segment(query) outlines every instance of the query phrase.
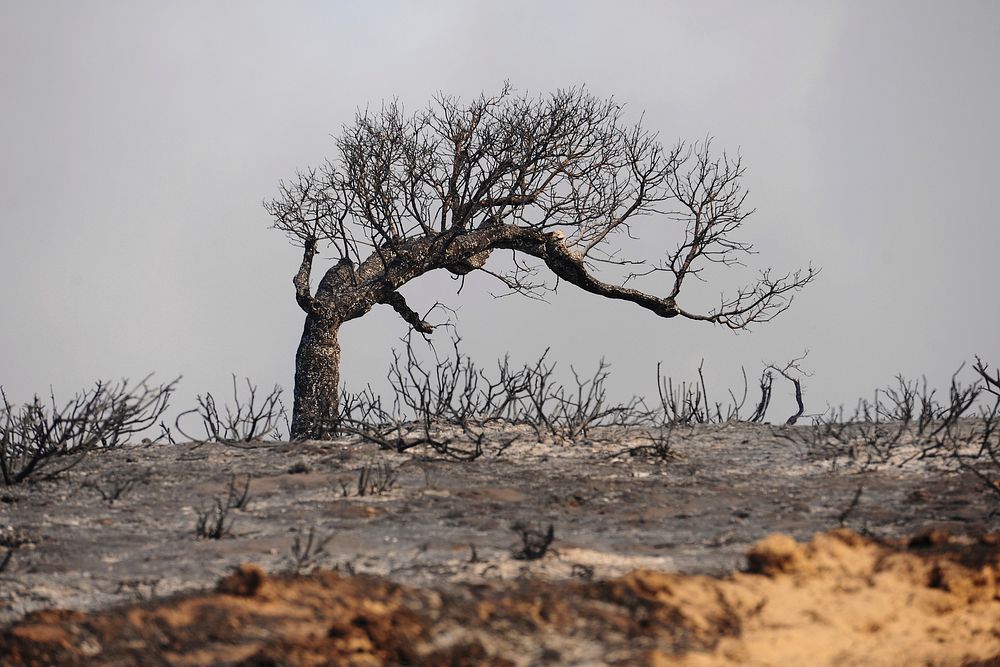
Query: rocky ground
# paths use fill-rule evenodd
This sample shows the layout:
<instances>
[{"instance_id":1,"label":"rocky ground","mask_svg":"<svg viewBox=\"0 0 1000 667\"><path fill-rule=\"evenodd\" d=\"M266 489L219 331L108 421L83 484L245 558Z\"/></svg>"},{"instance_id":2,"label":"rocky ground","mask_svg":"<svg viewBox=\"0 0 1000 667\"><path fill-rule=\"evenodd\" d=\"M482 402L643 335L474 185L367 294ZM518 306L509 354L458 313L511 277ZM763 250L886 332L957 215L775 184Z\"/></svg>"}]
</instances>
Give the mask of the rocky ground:
<instances>
[{"instance_id":1,"label":"rocky ground","mask_svg":"<svg viewBox=\"0 0 1000 667\"><path fill-rule=\"evenodd\" d=\"M612 437L597 443L541 443L527 430L512 446L470 462L451 461L429 452L388 453L355 440L243 445L197 444L133 446L88 457L66 474L0 490L0 542L11 555L0 576L0 620L8 626L0 647L25 664L143 664L209 664L257 660L251 664L664 664L680 659L695 664L807 664L821 664L897 664L892 655L909 656L905 664L972 664L1000 653L997 546L991 537L993 498L974 477L943 473L929 465L885 466L864 472L838 466L817 448L813 428L736 424L677 430L669 458L626 451L639 443ZM803 542L841 525L854 529L819 538L806 548L772 537L756 548L766 556L746 559L754 544L776 532ZM219 539L196 535L218 527L218 506L228 507ZM249 562L260 568L231 578L232 569ZM284 574L323 570L308 579L285 579ZM221 595L198 596L224 578ZM762 650L778 642L792 652L779 655ZM886 543L859 538L856 532L897 541ZM910 547L905 536L932 535ZM293 630L288 618L312 619ZM94 617L76 613L112 609Z\"/></svg>"}]
</instances>

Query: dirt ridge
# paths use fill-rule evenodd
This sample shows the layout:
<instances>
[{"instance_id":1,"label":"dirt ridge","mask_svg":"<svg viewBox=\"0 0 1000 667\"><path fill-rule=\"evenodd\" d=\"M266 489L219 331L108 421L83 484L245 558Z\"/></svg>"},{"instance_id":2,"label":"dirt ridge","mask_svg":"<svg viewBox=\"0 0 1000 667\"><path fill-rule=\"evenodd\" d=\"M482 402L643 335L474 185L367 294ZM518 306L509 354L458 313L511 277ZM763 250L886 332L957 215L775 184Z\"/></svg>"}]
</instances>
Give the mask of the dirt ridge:
<instances>
[{"instance_id":1,"label":"dirt ridge","mask_svg":"<svg viewBox=\"0 0 1000 667\"><path fill-rule=\"evenodd\" d=\"M270 576L254 565L243 565L218 583L216 590L88 614L68 611L35 611L0 634L0 653L9 665L167 664L172 665L512 665L556 664L665 665L914 665L985 665L1000 658L1000 536L993 533L976 540L954 538L936 530L906 541L879 541L839 528L802 543L777 533L758 542L748 553L749 570L720 577L639 570L605 581L519 579L512 581L411 587L377 576L348 576L328 570L302 576Z\"/></svg>"}]
</instances>

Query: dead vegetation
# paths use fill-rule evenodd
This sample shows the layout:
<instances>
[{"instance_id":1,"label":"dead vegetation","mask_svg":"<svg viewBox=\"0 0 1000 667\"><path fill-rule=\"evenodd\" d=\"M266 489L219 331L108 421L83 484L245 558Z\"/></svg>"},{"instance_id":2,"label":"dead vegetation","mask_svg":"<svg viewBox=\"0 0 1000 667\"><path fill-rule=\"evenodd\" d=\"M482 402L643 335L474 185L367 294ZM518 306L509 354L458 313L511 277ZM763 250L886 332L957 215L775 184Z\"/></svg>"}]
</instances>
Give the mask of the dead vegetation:
<instances>
[{"instance_id":1,"label":"dead vegetation","mask_svg":"<svg viewBox=\"0 0 1000 667\"><path fill-rule=\"evenodd\" d=\"M530 646L537 663L544 648L564 652L591 636L589 659L599 662L616 650L624 664L641 664L655 650L670 658L688 635L655 634L676 623L674 613L692 619L710 609L720 628L756 628L766 639L738 648L736 634L714 633L712 641L683 653L685 659L723 665L732 651L752 651L766 643L793 646L767 635L784 622L771 605L757 609L764 597L784 605L791 580L754 598L734 613L712 603L717 599L661 572L631 579L636 587L622 587L620 575L637 567L726 570L747 544L774 528L809 531L842 523L883 536L902 520L907 531L925 521L949 522L954 529L984 525L986 502L976 494L975 482L965 474L961 496L947 498L949 482L936 475L908 475L905 484L874 468L855 478L857 467L842 465L828 478L821 465L774 434L807 434L813 426L668 424L661 431L671 463L623 457L623 447L597 428L587 440L538 442L532 425L500 422L483 427L517 430L522 439L503 455L460 466L418 450L386 452L347 437L335 442L289 443L247 451L224 443L130 448L85 460L80 473L108 490L112 467L95 467L106 460L133 467L142 455L156 462L157 481L193 474L184 486L135 484L106 508L91 489L72 507L64 505L59 538L42 534L38 545L15 550L0 578L18 618L31 609L59 604L80 608L95 563L106 557L112 565L92 601L97 606L176 594L180 578L206 586L224 566L251 559L270 572L312 573L324 568L379 574L424 585L438 593L460 581L521 606L519 590L544 591L543 600L568 600L568 607L526 607L539 596L523 598L525 616L491 617L496 623L524 624L533 614L575 614L588 603L574 596L572 585L594 586L589 595L618 586L619 602L594 604L607 612L609 603L638 624L626 642L610 634L570 634L557 646L538 638L561 636L549 626L526 625L518 646ZM829 576L850 591L858 582L827 568L829 561L772 543L774 564L759 566L760 577L806 579L826 601L811 609L821 614L830 604L852 604L821 582ZM37 487L7 490L25 500L9 502L8 514L37 527L56 499L80 486L75 474ZM166 500L203 503L199 541L193 540L194 514L181 514L170 524L148 512ZM959 599L938 586L965 586L945 565L927 571L928 606ZM427 632L439 637L476 628L456 617L443 627L432 614ZM32 597L56 585L79 592L44 602ZM131 552L152 553L167 549L171 560L147 565ZM77 562L75 573L35 572L40 565ZM95 542L131 546L84 555L80 548ZM907 497L924 489L937 496L914 509ZM506 655L484 640L482 661ZM802 630L806 638L832 631L818 624ZM262 590L282 578L265 576L249 590ZM233 610L210 607L207 616L224 618ZM31 586L16 596L8 578ZM296 606L301 589L291 589L286 603ZM124 515L137 517L131 526L114 525ZM882 569L867 576L881 583L889 575ZM46 494L27 515L27 499ZM137 525L151 534L137 544ZM336 493L341 480L349 485L345 497ZM788 664L811 664L782 655ZM191 470L189 456L203 457ZM788 573L764 571L788 566ZM475 600L493 606L493 597ZM911 615L912 623L931 622ZM238 505L254 509L241 515ZM655 606L669 599L669 609Z\"/></svg>"},{"instance_id":2,"label":"dead vegetation","mask_svg":"<svg viewBox=\"0 0 1000 667\"><path fill-rule=\"evenodd\" d=\"M555 538L554 525L550 523L545 531L539 527L520 522L511 525L511 530L515 531L520 537L522 543L520 547L512 551L513 558L517 560L535 560L544 558Z\"/></svg>"},{"instance_id":3,"label":"dead vegetation","mask_svg":"<svg viewBox=\"0 0 1000 667\"><path fill-rule=\"evenodd\" d=\"M862 472L884 466L931 465L945 471L964 471L976 475L990 491L1000 495L997 483L1000 478L1000 372L991 369L978 357L972 368L974 376L970 383L960 379L964 366L952 375L946 395L940 399L937 390L930 388L926 378L911 380L899 375L893 384L875 391L872 399L860 399L852 414L840 407L814 417L812 427L785 434L830 462L832 467L845 466Z\"/></svg>"},{"instance_id":4,"label":"dead vegetation","mask_svg":"<svg viewBox=\"0 0 1000 667\"><path fill-rule=\"evenodd\" d=\"M233 475L230 480L225 499L215 497L208 508L202 508L198 513L194 532L197 539L207 539L218 540L231 534L233 519L230 515L231 510L245 510L250 499L249 490L251 477L248 475L243 478L242 483L238 482L237 476Z\"/></svg>"},{"instance_id":5,"label":"dead vegetation","mask_svg":"<svg viewBox=\"0 0 1000 667\"><path fill-rule=\"evenodd\" d=\"M571 368L571 383L559 382L555 364L547 361L547 352L534 362L515 367L507 356L490 369L482 368L461 351L460 339L454 336L447 354L441 354L430 344L431 361L423 361L415 349L413 336L406 336L402 353L396 353L388 374L392 395L389 402L375 396L369 387L357 395L343 391L341 430L398 453L422 447L458 460L473 460L490 450L499 455L518 440L533 439L567 445L628 441L623 453L651 456L664 462L673 459L672 440L696 425L733 423L761 423L767 418L775 376L792 384L797 409L784 423L792 427L805 416L804 380L811 375L801 367L807 353L783 363L766 363L757 381L759 396L751 402L747 372L742 368L743 388L724 390L722 400L712 399L700 364L697 380L676 382L657 367L658 401L651 405L637 396L622 402L610 399L607 389L609 367L602 359L593 375L584 375ZM943 400L925 379L916 382L898 375L894 384L876 391L872 400L861 399L852 414L840 407L812 417L811 427L774 431L837 466L855 467L861 471L888 464L901 465L932 461L946 471L966 471L977 475L991 492L1000 494L1000 373L977 358L972 382L962 383L957 370Z\"/></svg>"},{"instance_id":6,"label":"dead vegetation","mask_svg":"<svg viewBox=\"0 0 1000 667\"><path fill-rule=\"evenodd\" d=\"M768 417L775 376L792 383L798 410L785 421L794 426L805 414L803 380L811 375L801 367L807 353L785 363L765 363L757 381L758 393L752 398L746 369L741 367L742 387L711 394L700 363L696 379L676 382L657 365L657 396L652 405L639 396L617 401L608 396L609 365L602 360L590 375L571 367L568 384L545 352L537 360L517 366L506 356L490 367L481 367L463 352L457 334L443 353L430 342L421 354L411 333L387 370L390 397L384 400L368 387L357 393L341 391L339 430L398 453L422 448L455 460L474 460L486 453L501 454L520 440L579 446L597 443L628 442L622 452L668 461L674 457L672 442L695 425L762 422ZM942 396L923 378L911 381L902 375L848 412L841 406L811 416L812 426L775 432L837 466L864 471L887 465L932 464L944 471L964 471L975 475L1000 498L1000 372L976 357L971 380L962 380L960 367ZM87 452L118 447L133 435L153 426L164 413L177 381L154 387L145 379L137 385L100 383L61 406L52 395L46 404L37 398L17 409L0 392L0 471L6 484L15 484L42 469L49 478L74 467ZM197 397L198 407L179 413L175 429L190 439L181 426L182 419L199 418L204 437L194 442L218 442L238 447L283 436L289 420L277 386L264 396L248 378L241 383L232 376L232 401L220 407L211 392ZM383 494L395 484L391 467L377 465L360 471L354 495ZM86 482L109 505L122 498L141 478L135 477ZM209 536L222 529L231 498L202 513ZM164 436L173 441L172 433L159 422Z\"/></svg>"},{"instance_id":7,"label":"dead vegetation","mask_svg":"<svg viewBox=\"0 0 1000 667\"><path fill-rule=\"evenodd\" d=\"M570 368L570 383L564 383L546 352L537 360L516 367L507 356L490 367L481 367L463 352L457 334L443 353L427 340L426 354L419 353L412 333L403 338L404 348L395 352L386 376L392 393L386 401L368 387L356 393L341 391L339 430L398 453L423 448L456 460L473 460L486 453L501 454L516 442L533 439L567 445L629 441L623 452L669 461L673 458L672 441L692 427L705 424L762 423L768 416L775 377L792 383L797 409L784 423L795 426L805 415L804 380L811 375L801 367L808 353L783 363L765 363L757 380L758 394L752 399L746 369L741 367L742 387L711 395L700 364L696 380L676 382L657 365L657 400L651 404L637 396L624 401L610 399L607 388L610 367L603 359L591 375ZM850 414L842 406L811 416L812 426L776 432L837 466L848 466L863 471L882 466L932 462L944 471L964 471L977 475L992 493L1000 494L1000 373L977 357L972 381L960 381L961 368L954 374L944 398L926 381L897 376L893 384L875 391L872 399L861 399ZM235 445L281 435L280 425L289 421L277 387L260 402L256 386L246 379L247 392L242 395L233 376L233 402L220 410L211 394L198 397L199 407L178 416L197 415L202 419L206 439ZM360 471L355 495L381 494L393 486L390 468L373 467Z\"/></svg>"},{"instance_id":8,"label":"dead vegetation","mask_svg":"<svg viewBox=\"0 0 1000 667\"><path fill-rule=\"evenodd\" d=\"M0 559L0 574L2 574L10 569L15 555L21 548L32 543L31 538L21 531L8 527L0 531L0 546L4 547L4 552Z\"/></svg>"},{"instance_id":9,"label":"dead vegetation","mask_svg":"<svg viewBox=\"0 0 1000 667\"><path fill-rule=\"evenodd\" d=\"M207 539L218 540L230 534L232 526L232 520L229 516L229 511L233 508L216 497L208 508L201 509L198 514L194 532L197 539Z\"/></svg>"},{"instance_id":10,"label":"dead vegetation","mask_svg":"<svg viewBox=\"0 0 1000 667\"><path fill-rule=\"evenodd\" d=\"M592 374L584 374L571 366L569 382L564 382L546 351L536 360L516 367L507 356L497 361L493 368L481 367L461 351L461 338L453 336L448 350L443 353L427 340L428 360L418 352L412 333L403 339L404 349L395 352L387 377L392 393L387 401L367 387L358 393L341 390L340 431L377 444L384 449L400 452L423 447L457 460L472 460L490 451L499 455L519 439L531 438L566 445L579 445L628 439L637 442L628 451L670 459L670 437L676 427L733 422L761 423L765 418L770 404L774 373L780 374L795 384L802 413L801 356L784 365L766 364L758 380L760 398L748 405L750 393L746 370L742 368L743 388L724 392L725 400L711 400L700 364L697 381L676 383L657 366L658 401L650 405L645 399L635 396L623 401L611 399L607 390L611 366L602 359Z\"/></svg>"},{"instance_id":11,"label":"dead vegetation","mask_svg":"<svg viewBox=\"0 0 1000 667\"><path fill-rule=\"evenodd\" d=\"M232 377L232 403L225 403L220 411L213 393L196 396L197 407L180 413L175 420L175 429L189 440L196 442L218 442L230 444L250 443L267 439L280 440L288 430L287 412L281 400L282 388L276 385L268 394L259 399L257 386L245 377L246 392L241 394L235 373ZM205 438L192 437L181 428L181 420L190 415L199 418Z\"/></svg>"},{"instance_id":12,"label":"dead vegetation","mask_svg":"<svg viewBox=\"0 0 1000 667\"><path fill-rule=\"evenodd\" d=\"M162 385L151 385L149 376L133 386L126 379L119 382L97 382L93 388L81 392L65 403L60 403L51 392L47 401L38 396L19 407L12 405L0 387L0 475L6 485L18 484L30 476L44 470L47 477L53 477L76 466L84 456L96 450L115 448L127 442L131 436L153 426L166 410L177 380Z\"/></svg>"},{"instance_id":13,"label":"dead vegetation","mask_svg":"<svg viewBox=\"0 0 1000 667\"><path fill-rule=\"evenodd\" d=\"M85 481L81 487L95 490L103 501L110 505L121 499L137 484L146 483L152 474L151 469L142 473L132 474L125 474L117 473L108 475L102 480Z\"/></svg>"},{"instance_id":14,"label":"dead vegetation","mask_svg":"<svg viewBox=\"0 0 1000 667\"><path fill-rule=\"evenodd\" d=\"M324 559L330 555L326 550L326 546L334 536L333 534L322 536L317 535L315 526L311 526L307 532L298 529L291 546L286 570L289 574L296 575L310 572Z\"/></svg>"},{"instance_id":15,"label":"dead vegetation","mask_svg":"<svg viewBox=\"0 0 1000 667\"><path fill-rule=\"evenodd\" d=\"M392 489L398 478L398 469L387 462L381 462L376 464L363 467L359 472L356 486L357 496L361 497L373 495L383 495Z\"/></svg>"}]
</instances>

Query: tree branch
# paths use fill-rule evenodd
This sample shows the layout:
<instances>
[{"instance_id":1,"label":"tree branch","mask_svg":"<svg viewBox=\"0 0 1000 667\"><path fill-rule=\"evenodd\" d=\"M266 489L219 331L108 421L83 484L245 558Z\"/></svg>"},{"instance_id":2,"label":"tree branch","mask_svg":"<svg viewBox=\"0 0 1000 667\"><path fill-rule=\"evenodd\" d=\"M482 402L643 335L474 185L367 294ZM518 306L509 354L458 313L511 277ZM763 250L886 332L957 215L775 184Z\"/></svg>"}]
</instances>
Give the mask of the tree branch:
<instances>
[{"instance_id":1,"label":"tree branch","mask_svg":"<svg viewBox=\"0 0 1000 667\"><path fill-rule=\"evenodd\" d=\"M812 282L820 271L810 266L804 271L798 271L776 278L772 276L769 270L762 272L760 278L756 283L739 290L735 296L730 298L722 297L719 308L706 315L694 313L678 308L678 314L688 319L704 321L724 325L733 330L747 329L751 324L771 321L790 307L793 299L793 294Z\"/></svg>"},{"instance_id":2,"label":"tree branch","mask_svg":"<svg viewBox=\"0 0 1000 667\"><path fill-rule=\"evenodd\" d=\"M409 324L420 333L429 334L433 332L434 326L425 321L414 311L409 307L404 298L398 291L393 291L382 298L380 302L390 306Z\"/></svg>"},{"instance_id":3,"label":"tree branch","mask_svg":"<svg viewBox=\"0 0 1000 667\"><path fill-rule=\"evenodd\" d=\"M788 275L765 270L753 283L723 297L713 310L691 311L678 306L684 281L711 265L734 266L753 253L753 245L737 237L753 210L745 208L747 193L742 184L745 169L740 156L713 155L710 137L691 146L681 142L665 150L653 132L623 123L620 104L591 96L582 88L563 90L538 99L514 94L507 86L496 96L482 96L465 105L455 98L440 95L430 107L409 117L397 101L359 113L337 141L337 157L281 186L280 197L264 204L275 220L273 225L306 247L302 265L294 280L297 302L305 312L344 321L364 315L376 303L403 303L397 310L408 322L426 325L393 293L415 277L440 268L459 276L482 268L493 250L504 248L539 258L558 278L599 296L632 302L662 317L680 317L714 323L738 330L772 319L789 307L793 294L816 278L812 267ZM635 259L618 257L614 237L637 238L632 227L649 216L676 228L680 242L654 265L647 253L656 247L638 248ZM317 242L329 244L341 260L310 296L309 275ZM608 284L597 278L593 262L649 268ZM656 295L625 286L642 277L663 272L673 275L672 284L651 289ZM524 272L517 265L509 274L497 275L513 291L532 295L536 287L522 280Z\"/></svg>"},{"instance_id":4,"label":"tree branch","mask_svg":"<svg viewBox=\"0 0 1000 667\"><path fill-rule=\"evenodd\" d=\"M561 232L545 233L520 227L508 226L511 238L499 241L496 247L513 249L533 256L542 260L556 276L588 292L608 298L629 301L649 310L662 317L671 318L679 314L673 298L661 298L636 290L602 282L587 272L582 259L582 255L567 248L562 242L563 236Z\"/></svg>"},{"instance_id":5,"label":"tree branch","mask_svg":"<svg viewBox=\"0 0 1000 667\"><path fill-rule=\"evenodd\" d=\"M310 277L313 259L316 253L317 239L314 237L310 237L305 240L303 258L299 269L293 279L296 295L296 300L301 309L308 314L317 313L318 307L316 300L310 293Z\"/></svg>"}]
</instances>

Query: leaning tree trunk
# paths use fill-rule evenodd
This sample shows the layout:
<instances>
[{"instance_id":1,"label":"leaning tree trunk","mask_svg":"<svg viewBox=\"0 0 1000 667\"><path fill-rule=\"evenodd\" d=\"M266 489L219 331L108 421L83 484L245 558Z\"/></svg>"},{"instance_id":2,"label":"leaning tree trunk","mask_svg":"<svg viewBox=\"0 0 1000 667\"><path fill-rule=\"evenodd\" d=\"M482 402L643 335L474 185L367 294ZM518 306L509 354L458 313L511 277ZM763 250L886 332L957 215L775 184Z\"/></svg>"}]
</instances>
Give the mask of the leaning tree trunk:
<instances>
[{"instance_id":1,"label":"leaning tree trunk","mask_svg":"<svg viewBox=\"0 0 1000 667\"><path fill-rule=\"evenodd\" d=\"M290 435L292 439L327 439L336 436L340 426L339 399L340 364L339 328L344 322L363 316L379 303L391 306L408 324L421 333L430 333L434 328L411 309L397 289L411 279L436 268L444 268L459 276L482 267L490 253L492 237L485 234L462 236L442 235L410 240L403 253L398 248L382 247L356 270L352 262L345 257L327 271L317 287L315 295L310 294L309 279L317 239L306 241L301 267L293 280L296 290L296 300L307 315L296 358L293 416Z\"/></svg>"},{"instance_id":2,"label":"leaning tree trunk","mask_svg":"<svg viewBox=\"0 0 1000 667\"><path fill-rule=\"evenodd\" d=\"M339 409L340 352L338 337L340 321L309 314L306 319L296 358L293 415L290 434L293 439L325 439L334 436L338 425Z\"/></svg>"}]
</instances>

